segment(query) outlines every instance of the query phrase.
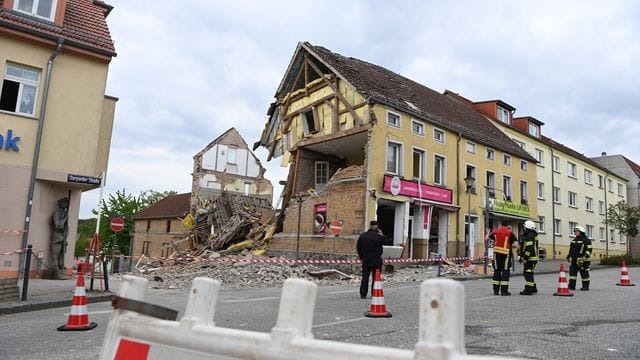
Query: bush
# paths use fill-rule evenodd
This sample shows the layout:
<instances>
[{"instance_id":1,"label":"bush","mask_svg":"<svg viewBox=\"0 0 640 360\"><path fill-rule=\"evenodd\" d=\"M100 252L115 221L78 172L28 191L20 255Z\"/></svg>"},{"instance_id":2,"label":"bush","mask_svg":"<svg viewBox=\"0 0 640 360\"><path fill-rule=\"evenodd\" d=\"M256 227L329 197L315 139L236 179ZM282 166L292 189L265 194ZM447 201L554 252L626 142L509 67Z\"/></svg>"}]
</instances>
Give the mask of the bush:
<instances>
[{"instance_id":1,"label":"bush","mask_svg":"<svg viewBox=\"0 0 640 360\"><path fill-rule=\"evenodd\" d=\"M627 255L618 255L614 256L611 256L600 259L600 264L603 265L612 265L621 266L622 262L622 260L625 260L626 264L630 266L631 265L640 265L640 258L636 259L633 258Z\"/></svg>"}]
</instances>

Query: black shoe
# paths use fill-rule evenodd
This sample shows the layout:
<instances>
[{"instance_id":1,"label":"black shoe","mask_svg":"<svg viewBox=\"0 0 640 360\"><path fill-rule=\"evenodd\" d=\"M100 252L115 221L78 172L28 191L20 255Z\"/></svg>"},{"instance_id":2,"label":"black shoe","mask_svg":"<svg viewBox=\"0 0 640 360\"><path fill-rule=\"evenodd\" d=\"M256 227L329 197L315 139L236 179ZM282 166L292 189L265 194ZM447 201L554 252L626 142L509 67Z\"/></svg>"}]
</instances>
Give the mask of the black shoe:
<instances>
[{"instance_id":1,"label":"black shoe","mask_svg":"<svg viewBox=\"0 0 640 360\"><path fill-rule=\"evenodd\" d=\"M497 296L500 295L500 294L501 293L497 292L492 293Z\"/></svg>"},{"instance_id":2,"label":"black shoe","mask_svg":"<svg viewBox=\"0 0 640 360\"><path fill-rule=\"evenodd\" d=\"M575 291L576 290L575 287L568 287L568 290L572 290Z\"/></svg>"},{"instance_id":3,"label":"black shoe","mask_svg":"<svg viewBox=\"0 0 640 360\"><path fill-rule=\"evenodd\" d=\"M525 291L527 290L519 292L520 295L531 295L535 294L531 291Z\"/></svg>"},{"instance_id":4,"label":"black shoe","mask_svg":"<svg viewBox=\"0 0 640 360\"><path fill-rule=\"evenodd\" d=\"M509 296L512 294L509 292L505 292L507 293L501 293L501 296Z\"/></svg>"},{"instance_id":5,"label":"black shoe","mask_svg":"<svg viewBox=\"0 0 640 360\"><path fill-rule=\"evenodd\" d=\"M366 296L360 296L361 299L366 299Z\"/></svg>"},{"instance_id":6,"label":"black shoe","mask_svg":"<svg viewBox=\"0 0 640 360\"><path fill-rule=\"evenodd\" d=\"M580 288L580 291L589 291L589 289L587 288Z\"/></svg>"}]
</instances>

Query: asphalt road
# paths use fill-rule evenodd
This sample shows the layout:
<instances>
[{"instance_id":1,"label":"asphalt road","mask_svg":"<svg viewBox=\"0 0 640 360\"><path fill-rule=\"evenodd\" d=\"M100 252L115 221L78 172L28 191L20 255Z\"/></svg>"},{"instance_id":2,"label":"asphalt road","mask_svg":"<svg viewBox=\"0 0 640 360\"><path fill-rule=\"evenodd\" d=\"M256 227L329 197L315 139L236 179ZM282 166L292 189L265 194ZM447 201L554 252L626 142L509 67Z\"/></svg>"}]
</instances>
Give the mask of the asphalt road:
<instances>
[{"instance_id":1,"label":"asphalt road","mask_svg":"<svg viewBox=\"0 0 640 360\"><path fill-rule=\"evenodd\" d=\"M588 292L576 291L574 297L554 297L558 282L558 274L537 276L540 293L534 296L516 295L525 285L521 276L512 279L512 297L493 297L490 279L463 281L466 295L466 347L468 353L539 359L640 359L640 287L616 287L620 274L617 268L592 271L592 290ZM411 349L417 341L419 283L384 284L385 304L394 317L373 319L362 316L372 301L360 299L357 290L352 287L321 287L318 292L313 329L315 338L346 342ZM58 332L55 328L66 323L69 309L61 308L0 316L0 360L34 359L59 360L97 358L111 312L109 303L89 304L90 320L99 324L96 329L85 332ZM214 320L217 326L264 332L268 332L275 325L281 289L226 289L221 291ZM187 291L149 289L146 301L183 311L186 303ZM631 280L640 280L640 268L630 268Z\"/></svg>"}]
</instances>

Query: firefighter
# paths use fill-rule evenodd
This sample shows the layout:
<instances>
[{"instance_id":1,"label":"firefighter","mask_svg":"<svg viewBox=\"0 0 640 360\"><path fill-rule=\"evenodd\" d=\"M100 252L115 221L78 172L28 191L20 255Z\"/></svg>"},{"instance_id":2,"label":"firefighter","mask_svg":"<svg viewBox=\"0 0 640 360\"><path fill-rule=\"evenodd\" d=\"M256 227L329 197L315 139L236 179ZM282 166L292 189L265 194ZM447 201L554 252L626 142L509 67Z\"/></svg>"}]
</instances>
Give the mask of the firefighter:
<instances>
[{"instance_id":1,"label":"firefighter","mask_svg":"<svg viewBox=\"0 0 640 360\"><path fill-rule=\"evenodd\" d=\"M487 241L490 239L494 240L494 253L493 266L494 270L493 279L493 289L494 295L508 296L512 294L508 291L509 283L510 269L512 264L511 249L518 246L517 239L509 227L507 227L508 222L504 220L501 223L501 227L492 231L485 239Z\"/></svg>"},{"instance_id":2,"label":"firefighter","mask_svg":"<svg viewBox=\"0 0 640 360\"><path fill-rule=\"evenodd\" d=\"M580 272L582 283L581 291L588 291L590 282L589 272L590 270L590 259L592 251L592 241L586 236L584 227L577 225L574 229L575 238L571 241L570 246L569 253L566 260L570 261L569 278L568 288L571 290L575 290L577 279L577 273Z\"/></svg>"},{"instance_id":3,"label":"firefighter","mask_svg":"<svg viewBox=\"0 0 640 360\"><path fill-rule=\"evenodd\" d=\"M538 232L535 230L536 226L534 222L528 219L524 224L525 229L520 239L520 245L518 254L520 258L519 261L523 263L524 271L523 269L524 277L526 282L524 290L520 292L520 295L532 295L538 292L534 277L534 270L538 261Z\"/></svg>"}]
</instances>

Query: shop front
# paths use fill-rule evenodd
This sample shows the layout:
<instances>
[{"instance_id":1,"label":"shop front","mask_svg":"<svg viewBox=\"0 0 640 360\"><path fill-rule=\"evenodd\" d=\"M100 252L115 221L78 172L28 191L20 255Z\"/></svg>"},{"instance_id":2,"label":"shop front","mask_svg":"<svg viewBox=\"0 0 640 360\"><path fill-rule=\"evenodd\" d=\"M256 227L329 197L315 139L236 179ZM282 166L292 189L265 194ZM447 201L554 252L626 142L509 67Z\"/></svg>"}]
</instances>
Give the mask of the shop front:
<instances>
[{"instance_id":1,"label":"shop front","mask_svg":"<svg viewBox=\"0 0 640 360\"><path fill-rule=\"evenodd\" d=\"M519 204L508 201L504 201L496 199L488 199L486 210L486 220L485 224L487 224L485 231L488 233L493 230L500 227L502 221L507 221L514 234L517 238L522 233L524 229L522 225L526 220L530 220L530 209L528 205L524 204ZM489 256L492 256L492 244L489 244Z\"/></svg>"}]
</instances>

